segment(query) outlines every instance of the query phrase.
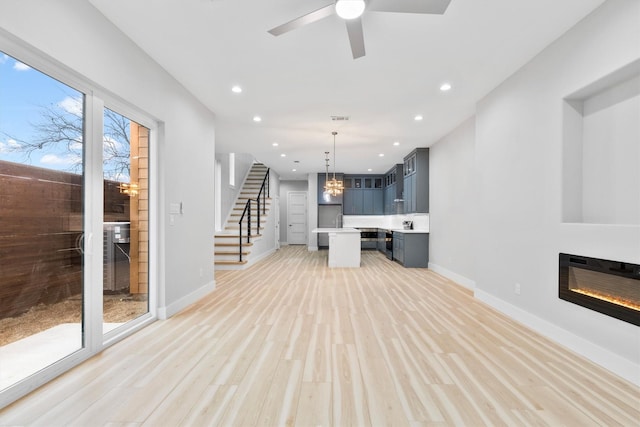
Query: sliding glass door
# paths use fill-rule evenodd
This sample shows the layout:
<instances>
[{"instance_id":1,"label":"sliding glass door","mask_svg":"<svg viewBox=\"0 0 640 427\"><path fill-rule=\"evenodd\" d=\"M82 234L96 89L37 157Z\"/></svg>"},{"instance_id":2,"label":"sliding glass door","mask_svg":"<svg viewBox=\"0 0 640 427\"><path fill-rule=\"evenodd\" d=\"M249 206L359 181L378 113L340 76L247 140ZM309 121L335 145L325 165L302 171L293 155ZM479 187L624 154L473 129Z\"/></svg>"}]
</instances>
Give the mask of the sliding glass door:
<instances>
[{"instance_id":1,"label":"sliding glass door","mask_svg":"<svg viewBox=\"0 0 640 427\"><path fill-rule=\"evenodd\" d=\"M63 83L0 51L0 405L8 389L28 390L101 350L105 345L123 337L135 327L153 318L149 301L153 296L150 285L150 187L149 170L151 125L126 106L113 107L109 101L93 94L91 88L82 82L76 86Z\"/></svg>"},{"instance_id":2,"label":"sliding glass door","mask_svg":"<svg viewBox=\"0 0 640 427\"><path fill-rule=\"evenodd\" d=\"M103 256L104 260L103 287L103 332L106 333L148 312L149 208L149 129L130 119L109 109L104 109L103 176L104 198Z\"/></svg>"},{"instance_id":3,"label":"sliding glass door","mask_svg":"<svg viewBox=\"0 0 640 427\"><path fill-rule=\"evenodd\" d=\"M22 380L83 347L83 314L85 258L83 248L85 234L84 223L85 168L84 155L84 94L0 52L0 390Z\"/></svg>"}]
</instances>

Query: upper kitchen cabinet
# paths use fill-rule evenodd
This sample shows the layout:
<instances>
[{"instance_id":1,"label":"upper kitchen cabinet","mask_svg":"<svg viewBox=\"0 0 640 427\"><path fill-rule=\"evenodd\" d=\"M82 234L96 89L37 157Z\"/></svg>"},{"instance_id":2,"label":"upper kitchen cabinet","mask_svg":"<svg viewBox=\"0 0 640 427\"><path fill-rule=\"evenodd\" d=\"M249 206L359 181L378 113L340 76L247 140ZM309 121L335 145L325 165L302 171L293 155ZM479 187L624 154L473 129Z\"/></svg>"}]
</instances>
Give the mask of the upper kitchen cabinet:
<instances>
[{"instance_id":1,"label":"upper kitchen cabinet","mask_svg":"<svg viewBox=\"0 0 640 427\"><path fill-rule=\"evenodd\" d=\"M344 179L345 187L343 202L343 213L346 215L382 215L384 212L384 190L383 185L384 177L377 175L351 176L345 175Z\"/></svg>"},{"instance_id":2,"label":"upper kitchen cabinet","mask_svg":"<svg viewBox=\"0 0 640 427\"><path fill-rule=\"evenodd\" d=\"M404 180L404 207L405 213L429 213L429 148L417 148L404 158L403 170Z\"/></svg>"},{"instance_id":3,"label":"upper kitchen cabinet","mask_svg":"<svg viewBox=\"0 0 640 427\"><path fill-rule=\"evenodd\" d=\"M390 215L400 213L404 213L402 201L404 185L403 172L403 164L397 164L386 173L384 177L384 215Z\"/></svg>"},{"instance_id":4,"label":"upper kitchen cabinet","mask_svg":"<svg viewBox=\"0 0 640 427\"><path fill-rule=\"evenodd\" d=\"M318 205L343 205L343 195L331 196L325 196L324 192L324 188L326 181L326 173L318 173L318 180L317 201ZM343 180L344 174L336 174L336 180ZM333 178L333 173L329 174L329 179Z\"/></svg>"}]
</instances>

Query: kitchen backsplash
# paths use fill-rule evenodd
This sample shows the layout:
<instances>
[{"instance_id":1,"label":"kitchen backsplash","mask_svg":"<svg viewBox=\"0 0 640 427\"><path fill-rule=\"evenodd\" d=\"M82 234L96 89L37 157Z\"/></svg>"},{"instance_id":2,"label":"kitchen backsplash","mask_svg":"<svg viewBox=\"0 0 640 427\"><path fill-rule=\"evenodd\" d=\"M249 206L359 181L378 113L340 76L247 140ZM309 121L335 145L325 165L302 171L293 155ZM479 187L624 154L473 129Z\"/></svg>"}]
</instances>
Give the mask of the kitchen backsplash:
<instances>
[{"instance_id":1,"label":"kitchen backsplash","mask_svg":"<svg viewBox=\"0 0 640 427\"><path fill-rule=\"evenodd\" d=\"M368 227L373 228L396 229L403 229L402 221L407 220L412 220L414 230L420 230L429 231L429 214L421 213L417 213L413 214L393 215L365 215L361 216L355 215L343 215L343 227L362 228Z\"/></svg>"}]
</instances>

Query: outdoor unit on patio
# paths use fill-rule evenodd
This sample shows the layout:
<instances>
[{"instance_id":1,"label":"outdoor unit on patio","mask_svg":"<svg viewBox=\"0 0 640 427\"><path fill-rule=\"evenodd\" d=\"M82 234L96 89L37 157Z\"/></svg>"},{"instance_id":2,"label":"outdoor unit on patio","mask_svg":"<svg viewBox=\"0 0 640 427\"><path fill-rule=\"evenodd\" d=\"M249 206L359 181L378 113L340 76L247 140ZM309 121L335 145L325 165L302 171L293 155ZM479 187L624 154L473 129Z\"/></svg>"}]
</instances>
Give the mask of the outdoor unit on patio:
<instances>
[{"instance_id":1,"label":"outdoor unit on patio","mask_svg":"<svg viewBox=\"0 0 640 427\"><path fill-rule=\"evenodd\" d=\"M103 290L111 292L127 292L129 288L130 256L130 222L108 222L104 224L104 247L103 258L104 262L103 281Z\"/></svg>"}]
</instances>

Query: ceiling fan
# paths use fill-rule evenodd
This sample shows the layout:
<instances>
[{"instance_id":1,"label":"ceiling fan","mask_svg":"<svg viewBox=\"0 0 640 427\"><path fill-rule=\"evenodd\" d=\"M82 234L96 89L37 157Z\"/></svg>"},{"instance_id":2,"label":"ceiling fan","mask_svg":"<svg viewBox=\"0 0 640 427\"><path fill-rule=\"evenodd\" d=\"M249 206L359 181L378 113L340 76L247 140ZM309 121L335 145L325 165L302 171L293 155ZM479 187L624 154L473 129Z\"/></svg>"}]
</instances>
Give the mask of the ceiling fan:
<instances>
[{"instance_id":1,"label":"ceiling fan","mask_svg":"<svg viewBox=\"0 0 640 427\"><path fill-rule=\"evenodd\" d=\"M278 36L335 14L345 20L353 57L355 59L365 56L365 51L361 16L365 11L407 13L434 14L444 14L451 0L336 0L335 2L276 27L268 31L271 35Z\"/></svg>"}]
</instances>

